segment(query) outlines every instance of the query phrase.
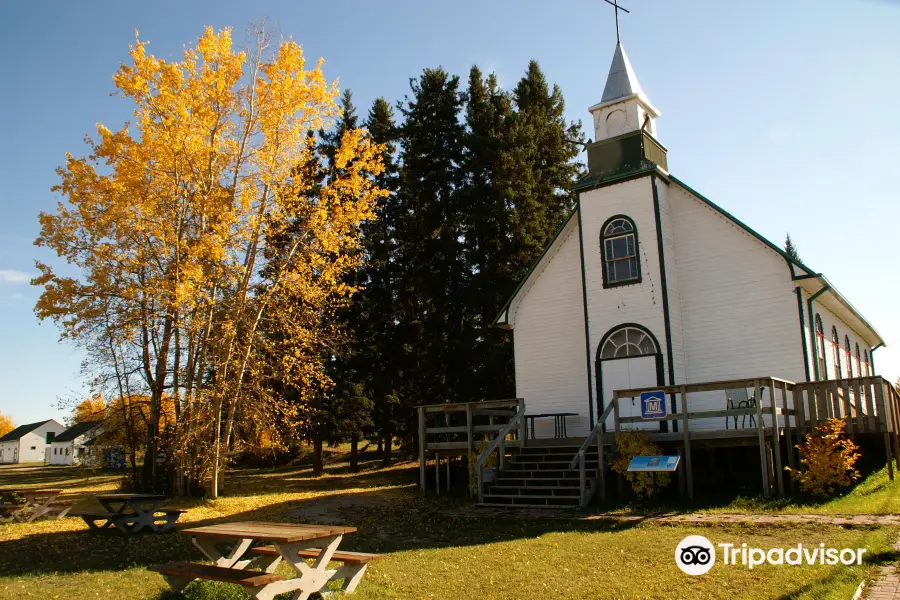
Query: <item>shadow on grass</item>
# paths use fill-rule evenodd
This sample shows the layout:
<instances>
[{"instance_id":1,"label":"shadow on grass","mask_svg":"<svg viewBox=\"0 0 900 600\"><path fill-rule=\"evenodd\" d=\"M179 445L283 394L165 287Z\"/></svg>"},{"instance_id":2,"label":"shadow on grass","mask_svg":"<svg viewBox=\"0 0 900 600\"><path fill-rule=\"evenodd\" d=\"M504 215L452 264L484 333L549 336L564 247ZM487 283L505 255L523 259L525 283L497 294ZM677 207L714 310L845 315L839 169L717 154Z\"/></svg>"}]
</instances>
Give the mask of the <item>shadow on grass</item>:
<instances>
[{"instance_id":1,"label":"shadow on grass","mask_svg":"<svg viewBox=\"0 0 900 600\"><path fill-rule=\"evenodd\" d=\"M455 518L446 516L445 509L461 505L462 501L453 499L423 500L410 482L416 469L402 469L332 476L281 484L279 492L302 492L329 491L327 495L312 498L279 502L213 519L190 522L191 527L223 522L253 520L289 522L323 522L356 526L357 533L346 536L341 549L377 553L481 544L535 537L551 532L617 530L632 527L635 523L604 523L555 519ZM188 537L177 533L124 536L114 532L91 533L86 527L75 531L41 532L0 543L0 577L21 576L37 576L50 573L72 573L90 571L116 571L173 561L197 561L203 558ZM378 490L349 492L340 490L377 486ZM203 505L201 500L188 500L183 505Z\"/></svg>"}]
</instances>

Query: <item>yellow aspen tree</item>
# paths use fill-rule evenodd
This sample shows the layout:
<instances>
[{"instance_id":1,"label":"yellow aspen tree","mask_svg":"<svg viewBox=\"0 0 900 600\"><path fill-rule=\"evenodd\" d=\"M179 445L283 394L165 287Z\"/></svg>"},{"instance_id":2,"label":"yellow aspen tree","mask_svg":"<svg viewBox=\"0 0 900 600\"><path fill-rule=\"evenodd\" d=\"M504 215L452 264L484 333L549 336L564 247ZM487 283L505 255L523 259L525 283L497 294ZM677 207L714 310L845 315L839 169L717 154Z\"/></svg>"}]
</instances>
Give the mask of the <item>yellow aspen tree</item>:
<instances>
[{"instance_id":1,"label":"yellow aspen tree","mask_svg":"<svg viewBox=\"0 0 900 600\"><path fill-rule=\"evenodd\" d=\"M308 133L329 127L338 114L336 85L325 80L321 60L309 67L299 45L291 40L277 40L260 29L252 30L246 50L235 50L230 30L207 29L177 62L150 55L147 43L138 39L130 49L131 63L120 67L112 79L120 95L134 103L133 121L115 132L100 124L95 138L87 138L88 156L68 155L56 189L64 198L54 213L42 213L39 245L51 248L81 272L78 276L63 275L41 262L35 283L45 287L36 307L37 317L56 321L64 339L106 344L122 397L143 394L149 398L143 484L148 487L159 486L156 458L165 396L172 397L174 415L165 433L181 439L180 468L205 479L209 496L216 497L239 413L251 419L271 416L271 412L238 411L255 391L248 383L270 357L261 351L260 321L270 317L290 325L283 343L293 354L288 381L303 389L329 384L320 367L322 353L311 351L328 343L321 337L331 304L346 300L355 291L344 283L346 273L360 265L360 222L374 218L374 206L384 194L372 180L381 171L380 150L360 129L345 133L338 155L345 167L313 196L296 193L311 186L296 166L308 152ZM268 241L277 238L290 240L274 252ZM306 316L292 321L288 314L302 309Z\"/></svg>"},{"instance_id":2,"label":"yellow aspen tree","mask_svg":"<svg viewBox=\"0 0 900 600\"><path fill-rule=\"evenodd\" d=\"M0 437L7 434L15 428L14 422L10 416L0 413Z\"/></svg>"}]
</instances>

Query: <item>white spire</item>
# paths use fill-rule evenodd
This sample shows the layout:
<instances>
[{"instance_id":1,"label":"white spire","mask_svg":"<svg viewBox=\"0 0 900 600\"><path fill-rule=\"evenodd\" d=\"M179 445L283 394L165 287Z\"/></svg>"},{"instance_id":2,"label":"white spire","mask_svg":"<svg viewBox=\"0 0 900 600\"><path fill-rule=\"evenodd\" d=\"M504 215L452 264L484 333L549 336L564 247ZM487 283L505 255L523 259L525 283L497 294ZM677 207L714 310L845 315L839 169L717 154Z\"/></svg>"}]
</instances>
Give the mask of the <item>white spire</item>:
<instances>
[{"instance_id":1,"label":"white spire","mask_svg":"<svg viewBox=\"0 0 900 600\"><path fill-rule=\"evenodd\" d=\"M588 109L594 120L595 142L619 136L629 132L643 130L656 137L655 119L661 114L650 102L643 91L620 41L616 47L601 101Z\"/></svg>"},{"instance_id":2,"label":"white spire","mask_svg":"<svg viewBox=\"0 0 900 600\"><path fill-rule=\"evenodd\" d=\"M621 43L617 43L601 102L604 103L635 95L643 97L643 91Z\"/></svg>"}]
</instances>

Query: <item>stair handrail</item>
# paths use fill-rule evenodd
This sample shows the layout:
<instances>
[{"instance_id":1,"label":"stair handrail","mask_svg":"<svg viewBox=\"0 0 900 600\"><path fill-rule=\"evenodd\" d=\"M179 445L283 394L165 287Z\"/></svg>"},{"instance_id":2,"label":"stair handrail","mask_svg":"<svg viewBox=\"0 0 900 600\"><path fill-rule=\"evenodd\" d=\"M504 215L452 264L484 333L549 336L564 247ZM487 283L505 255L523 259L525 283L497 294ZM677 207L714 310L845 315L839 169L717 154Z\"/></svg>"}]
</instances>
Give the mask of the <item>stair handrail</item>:
<instances>
[{"instance_id":1,"label":"stair handrail","mask_svg":"<svg viewBox=\"0 0 900 600\"><path fill-rule=\"evenodd\" d=\"M499 431L497 435L483 452L479 456L474 465L473 468L477 476L478 492L478 502L482 503L484 498L483 477L483 464L490 455L496 450L505 444L505 437L524 419L524 406L521 405L517 407L516 412L504 428ZM498 462L498 467L502 469L502 457ZM505 449L500 451L505 452Z\"/></svg>"},{"instance_id":2,"label":"stair handrail","mask_svg":"<svg viewBox=\"0 0 900 600\"><path fill-rule=\"evenodd\" d=\"M584 454L595 438L602 429L603 424L609 416L613 409L613 402L610 402L609 404L596 422L590 433L570 463L569 468L574 469L578 462L579 456Z\"/></svg>"},{"instance_id":3,"label":"stair handrail","mask_svg":"<svg viewBox=\"0 0 900 600\"><path fill-rule=\"evenodd\" d=\"M580 488L579 499L579 505L583 508L589 503L593 494L589 498L588 491L586 469L586 451L602 431L603 425L614 407L616 400L615 398L609 404L597 420L594 426L584 442L570 463L568 468L573 469L577 466L579 470L579 484ZM603 450L601 442L598 448L598 470L602 469L603 458L601 455ZM596 489L596 485L592 487Z\"/></svg>"}]
</instances>

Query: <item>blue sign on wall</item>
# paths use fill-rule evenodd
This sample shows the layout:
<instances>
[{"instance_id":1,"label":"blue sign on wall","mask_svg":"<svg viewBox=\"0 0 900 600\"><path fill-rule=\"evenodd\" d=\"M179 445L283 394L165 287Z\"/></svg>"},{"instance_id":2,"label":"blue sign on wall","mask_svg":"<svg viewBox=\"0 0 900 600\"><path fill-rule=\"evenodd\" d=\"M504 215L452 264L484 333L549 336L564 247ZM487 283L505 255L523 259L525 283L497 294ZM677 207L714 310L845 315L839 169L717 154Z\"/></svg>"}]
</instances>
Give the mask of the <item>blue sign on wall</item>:
<instances>
[{"instance_id":1,"label":"blue sign on wall","mask_svg":"<svg viewBox=\"0 0 900 600\"><path fill-rule=\"evenodd\" d=\"M627 470L629 471L656 472L674 472L677 468L680 456L637 456L632 459Z\"/></svg>"},{"instance_id":2,"label":"blue sign on wall","mask_svg":"<svg viewBox=\"0 0 900 600\"><path fill-rule=\"evenodd\" d=\"M651 392L645 392L641 394L641 415L643 419L659 419L667 416L665 397L664 391L653 391Z\"/></svg>"}]
</instances>

